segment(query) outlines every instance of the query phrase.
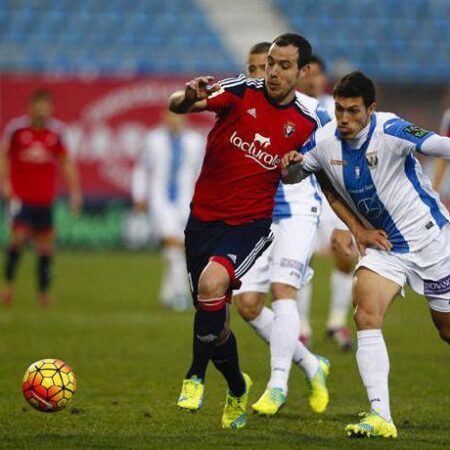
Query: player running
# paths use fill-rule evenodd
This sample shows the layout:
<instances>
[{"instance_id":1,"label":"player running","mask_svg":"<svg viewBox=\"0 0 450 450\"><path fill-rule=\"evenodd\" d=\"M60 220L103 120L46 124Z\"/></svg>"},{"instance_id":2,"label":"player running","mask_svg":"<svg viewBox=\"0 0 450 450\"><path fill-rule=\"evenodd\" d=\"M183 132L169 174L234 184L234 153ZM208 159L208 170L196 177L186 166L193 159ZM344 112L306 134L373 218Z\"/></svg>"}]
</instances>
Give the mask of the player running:
<instances>
[{"instance_id":1,"label":"player running","mask_svg":"<svg viewBox=\"0 0 450 450\"><path fill-rule=\"evenodd\" d=\"M33 240L38 256L38 299L43 306L52 302L49 294L51 279L51 270L54 241L52 207L54 201L56 166L60 165L69 189L70 206L73 213L78 213L81 206L81 195L76 168L66 149L63 137L64 124L52 118L53 100L51 93L45 90L40 90L33 93L30 99L28 116L15 119L7 126L2 145L0 164L0 178L2 182L2 195L8 200L12 216L12 225L10 241L7 248L5 270L6 286L1 295L4 304L10 304L13 298L13 288L16 271L22 249L29 239Z\"/></svg>"},{"instance_id":2,"label":"player running","mask_svg":"<svg viewBox=\"0 0 450 450\"><path fill-rule=\"evenodd\" d=\"M318 130L301 150L303 157L297 152L291 152L282 159L283 167L288 167L286 181L300 181L315 171L323 170L350 207L366 225L383 229L392 246L389 252L370 247L359 261L354 276L355 284L354 299L358 346L356 355L359 371L370 401L371 411L363 415L359 423L347 425L345 429L349 436L366 436L397 437L397 431L390 413L388 383L389 359L382 331L383 321L388 308L398 294L404 295L403 287L407 283L417 292L426 296L433 321L443 340L450 343L450 233L448 213L413 155L413 150L425 155L450 159L450 139L419 128L391 113L375 112L375 88L373 82L360 72L352 72L339 81L334 90L337 123L333 122ZM289 165L297 161L302 163Z\"/></svg>"},{"instance_id":3,"label":"player running","mask_svg":"<svg viewBox=\"0 0 450 450\"><path fill-rule=\"evenodd\" d=\"M274 240L270 248L265 251L250 270L242 278L242 287L235 292L234 300L240 314L266 343L270 343L271 359L271 376L265 391L258 401L252 405L252 409L259 414L269 416L275 415L286 402L288 389L288 379L292 361L305 372L309 390L309 402L313 411L320 413L325 411L329 398L326 381L330 366L327 359L314 355L298 340L300 323L296 303L297 292L310 277L309 259L314 248L319 215L321 211L322 196L314 176L304 182L291 186L279 185L275 198L272 228ZM262 42L252 47L247 58L247 75L258 78L265 78L265 64L271 44ZM298 100L306 114L318 120L314 112L318 106L318 101L303 94L297 94ZM272 296L272 308L265 307L265 296L270 289ZM304 77L309 68L309 63L301 72L300 79Z\"/></svg>"},{"instance_id":4,"label":"player running","mask_svg":"<svg viewBox=\"0 0 450 450\"><path fill-rule=\"evenodd\" d=\"M174 93L169 100L170 110L179 113L197 112L208 110L216 113L216 122L208 137L202 170L196 184L190 215L185 232L186 259L196 311L194 323L193 361L184 381L177 405L182 409L196 412L202 405L206 369L210 359L227 380L228 388L222 420L223 428L242 428L246 422L246 406L252 379L240 371L236 339L229 327L229 304L232 290L240 286L239 278L247 272L261 253L269 246L273 238L270 228L275 194L281 176L280 159L289 149L305 142L317 126L316 122L302 110L296 99L295 89L301 69L311 58L311 45L302 37L295 34L283 34L274 40L270 51L266 80L247 79L244 75L213 84L213 77L199 77L187 83L185 90ZM364 229L341 201L337 200L333 205L364 241L380 238Z\"/></svg>"}]
</instances>

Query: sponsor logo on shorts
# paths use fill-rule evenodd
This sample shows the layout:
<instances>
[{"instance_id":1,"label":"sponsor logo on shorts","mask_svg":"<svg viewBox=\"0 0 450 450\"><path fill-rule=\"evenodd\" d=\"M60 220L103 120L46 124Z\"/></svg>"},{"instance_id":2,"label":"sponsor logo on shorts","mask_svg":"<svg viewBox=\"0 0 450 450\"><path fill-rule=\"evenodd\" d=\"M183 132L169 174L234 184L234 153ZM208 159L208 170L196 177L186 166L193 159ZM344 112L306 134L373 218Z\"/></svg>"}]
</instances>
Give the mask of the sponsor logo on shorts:
<instances>
[{"instance_id":1,"label":"sponsor logo on shorts","mask_svg":"<svg viewBox=\"0 0 450 450\"><path fill-rule=\"evenodd\" d=\"M436 281L432 280L424 280L424 295L435 295L444 294L450 292L450 275Z\"/></svg>"},{"instance_id":2,"label":"sponsor logo on shorts","mask_svg":"<svg viewBox=\"0 0 450 450\"><path fill-rule=\"evenodd\" d=\"M302 262L300 261L287 258L282 258L280 263L281 267L286 267L291 268L297 270L301 272L302 271L304 266Z\"/></svg>"}]
</instances>

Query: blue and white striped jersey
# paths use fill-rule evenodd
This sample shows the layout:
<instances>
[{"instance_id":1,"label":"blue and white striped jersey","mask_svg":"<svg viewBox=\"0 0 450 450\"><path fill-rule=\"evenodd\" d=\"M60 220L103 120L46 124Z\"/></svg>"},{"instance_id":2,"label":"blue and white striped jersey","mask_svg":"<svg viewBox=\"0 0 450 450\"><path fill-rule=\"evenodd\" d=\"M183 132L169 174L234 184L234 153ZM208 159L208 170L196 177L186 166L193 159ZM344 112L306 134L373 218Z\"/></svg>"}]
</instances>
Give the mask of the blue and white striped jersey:
<instances>
[{"instance_id":1,"label":"blue and white striped jersey","mask_svg":"<svg viewBox=\"0 0 450 450\"><path fill-rule=\"evenodd\" d=\"M320 215L321 210L322 194L315 177L312 176L296 185L288 185L280 184L276 193L273 219L278 220L290 217L294 215L312 215L316 216ZM297 92L297 99L309 113L315 117L322 126L331 120L326 111L320 109L320 116L318 115L320 107L317 100L303 93Z\"/></svg>"},{"instance_id":2,"label":"blue and white striped jersey","mask_svg":"<svg viewBox=\"0 0 450 450\"><path fill-rule=\"evenodd\" d=\"M438 136L433 133L419 128L393 114L380 112L372 114L370 124L353 140L345 140L341 138L335 122L331 122L315 132L301 150L304 156L302 178L309 173L324 170L338 192L367 226L385 230L392 244L394 252L404 253L421 249L429 243L449 221L449 214L441 202L437 193L432 189L430 181L423 173L420 164L414 156L413 151L435 156L450 158L450 139Z\"/></svg>"}]
</instances>

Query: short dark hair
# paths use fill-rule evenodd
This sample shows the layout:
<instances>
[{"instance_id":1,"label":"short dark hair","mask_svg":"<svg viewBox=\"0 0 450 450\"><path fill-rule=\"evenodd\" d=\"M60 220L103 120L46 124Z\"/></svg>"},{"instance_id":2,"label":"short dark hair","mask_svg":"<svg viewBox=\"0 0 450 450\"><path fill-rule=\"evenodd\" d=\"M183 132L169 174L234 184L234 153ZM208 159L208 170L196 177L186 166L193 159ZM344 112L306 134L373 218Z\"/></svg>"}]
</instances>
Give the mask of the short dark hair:
<instances>
[{"instance_id":1,"label":"short dark hair","mask_svg":"<svg viewBox=\"0 0 450 450\"><path fill-rule=\"evenodd\" d=\"M51 92L49 90L45 89L40 89L33 91L30 96L30 103L35 103L42 100L50 102L53 102L53 96Z\"/></svg>"},{"instance_id":2,"label":"short dark hair","mask_svg":"<svg viewBox=\"0 0 450 450\"><path fill-rule=\"evenodd\" d=\"M326 72L326 66L323 60L318 55L314 54L311 57L309 64L316 64L320 67L323 72Z\"/></svg>"},{"instance_id":3,"label":"short dark hair","mask_svg":"<svg viewBox=\"0 0 450 450\"><path fill-rule=\"evenodd\" d=\"M346 75L338 81L333 90L333 97L338 97L351 98L362 97L366 108L375 102L376 92L374 82L360 71L355 71Z\"/></svg>"},{"instance_id":4,"label":"short dark hair","mask_svg":"<svg viewBox=\"0 0 450 450\"><path fill-rule=\"evenodd\" d=\"M249 51L249 54L263 54L268 53L270 48L272 44L269 42L259 42L251 47Z\"/></svg>"},{"instance_id":5,"label":"short dark hair","mask_svg":"<svg viewBox=\"0 0 450 450\"><path fill-rule=\"evenodd\" d=\"M303 36L293 33L284 33L275 38L272 43L280 47L285 47L291 45L295 46L298 50L298 68L300 69L306 65L311 61L312 53L312 48L309 42Z\"/></svg>"}]
</instances>

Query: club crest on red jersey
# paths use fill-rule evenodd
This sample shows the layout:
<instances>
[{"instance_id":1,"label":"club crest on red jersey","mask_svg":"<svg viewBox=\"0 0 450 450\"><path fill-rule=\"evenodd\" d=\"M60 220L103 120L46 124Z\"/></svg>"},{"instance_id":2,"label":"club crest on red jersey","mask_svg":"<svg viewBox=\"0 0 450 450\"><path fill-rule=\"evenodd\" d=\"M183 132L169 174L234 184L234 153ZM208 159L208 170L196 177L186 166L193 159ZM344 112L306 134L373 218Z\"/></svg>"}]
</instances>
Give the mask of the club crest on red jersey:
<instances>
[{"instance_id":1,"label":"club crest on red jersey","mask_svg":"<svg viewBox=\"0 0 450 450\"><path fill-rule=\"evenodd\" d=\"M285 137L290 137L295 133L296 127L295 129L295 124L291 122L287 122L284 126L284 133Z\"/></svg>"}]
</instances>

